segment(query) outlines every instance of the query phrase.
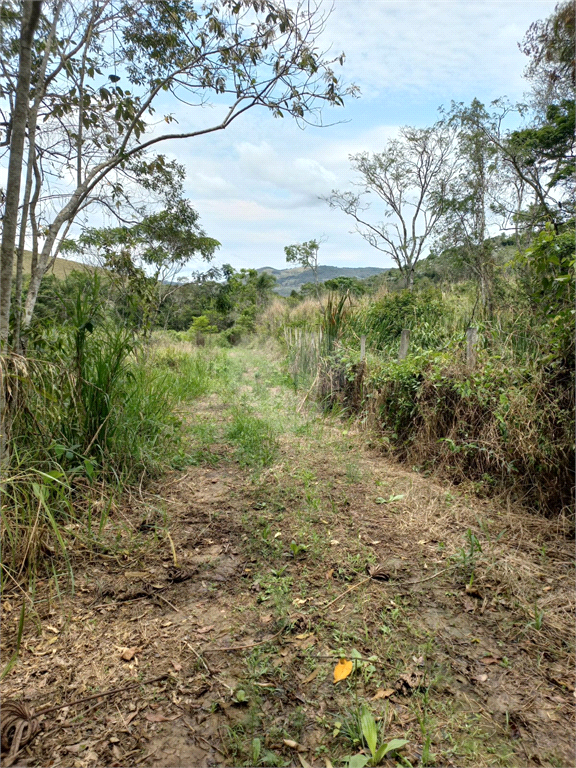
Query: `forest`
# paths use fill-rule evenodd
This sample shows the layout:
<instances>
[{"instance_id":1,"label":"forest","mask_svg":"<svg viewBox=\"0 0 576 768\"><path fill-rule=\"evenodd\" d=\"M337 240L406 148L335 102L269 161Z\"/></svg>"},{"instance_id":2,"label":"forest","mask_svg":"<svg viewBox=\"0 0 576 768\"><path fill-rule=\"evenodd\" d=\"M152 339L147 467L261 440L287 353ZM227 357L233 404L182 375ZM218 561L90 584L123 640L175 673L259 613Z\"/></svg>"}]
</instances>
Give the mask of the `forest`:
<instances>
[{"instance_id":1,"label":"forest","mask_svg":"<svg viewBox=\"0 0 576 768\"><path fill-rule=\"evenodd\" d=\"M329 12L320 4L235 0L195 4L186 0L51 2L3 2L0 11L0 151L7 171L3 190L0 299L1 429L2 759L2 765L99 766L561 766L574 764L574 417L575 111L574 4L560 1L547 19L533 21L519 45L526 58L526 100L444 104L429 127L404 126L376 152L350 154L350 186L323 197L323 205L353 226L385 270L368 278L322 276L323 235L284 245L285 265L303 268L311 279L284 297L267 270L213 265L224 244L209 235L186 192L186 167L162 152L229 127L251 110L322 127L322 112L362 95L341 76L346 58L321 54L317 42ZM165 95L218 107L182 127L165 108ZM70 259L78 268L59 274L56 260Z\"/></svg>"}]
</instances>

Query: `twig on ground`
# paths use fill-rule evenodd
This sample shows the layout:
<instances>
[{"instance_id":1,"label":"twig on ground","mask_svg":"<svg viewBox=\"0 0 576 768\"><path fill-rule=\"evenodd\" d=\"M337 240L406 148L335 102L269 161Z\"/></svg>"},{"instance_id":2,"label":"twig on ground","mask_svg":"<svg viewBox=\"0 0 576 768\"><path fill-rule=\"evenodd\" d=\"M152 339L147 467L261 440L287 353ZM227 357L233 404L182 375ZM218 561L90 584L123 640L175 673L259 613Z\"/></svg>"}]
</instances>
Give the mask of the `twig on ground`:
<instances>
[{"instance_id":1,"label":"twig on ground","mask_svg":"<svg viewBox=\"0 0 576 768\"><path fill-rule=\"evenodd\" d=\"M323 607L323 611L339 600L351 591L372 580L371 576L368 576L356 584L351 587L341 594L324 606Z\"/></svg>"},{"instance_id":2,"label":"twig on ground","mask_svg":"<svg viewBox=\"0 0 576 768\"><path fill-rule=\"evenodd\" d=\"M259 646L270 642L281 634L285 630L283 628L271 637L261 641L257 643L253 643L244 645L203 649L203 653L224 651L222 652L241 650L245 649Z\"/></svg>"},{"instance_id":3,"label":"twig on ground","mask_svg":"<svg viewBox=\"0 0 576 768\"><path fill-rule=\"evenodd\" d=\"M126 691L138 686L151 684L171 677L170 673L167 673L160 676L150 679L142 681L136 681L125 686L99 693L80 699L40 710L35 713L35 717L47 714L51 712L56 711L65 707L74 706L78 704L93 700L97 698L105 697Z\"/></svg>"},{"instance_id":4,"label":"twig on ground","mask_svg":"<svg viewBox=\"0 0 576 768\"><path fill-rule=\"evenodd\" d=\"M214 673L202 656L185 640L183 640L184 645L186 645L195 655L199 659L206 669L210 675L214 675Z\"/></svg>"}]
</instances>

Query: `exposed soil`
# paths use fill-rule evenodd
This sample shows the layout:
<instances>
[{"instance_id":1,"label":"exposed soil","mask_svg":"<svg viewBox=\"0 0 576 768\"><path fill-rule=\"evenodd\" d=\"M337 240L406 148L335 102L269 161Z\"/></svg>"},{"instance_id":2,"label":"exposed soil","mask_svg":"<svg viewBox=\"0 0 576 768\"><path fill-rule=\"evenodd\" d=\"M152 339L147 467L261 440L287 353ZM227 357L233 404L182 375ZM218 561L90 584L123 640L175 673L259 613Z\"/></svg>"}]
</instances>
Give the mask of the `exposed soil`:
<instances>
[{"instance_id":1,"label":"exposed soil","mask_svg":"<svg viewBox=\"0 0 576 768\"><path fill-rule=\"evenodd\" d=\"M208 396L190 416L190 425L213 424L217 437L205 448L210 460L164 478L154 487L133 495L110 522L117 544L113 554L77 556L75 593L58 599L50 582L37 600L38 621L27 624L17 665L3 683L3 699L17 699L38 710L62 704L70 705L39 717L41 732L20 752L16 766L144 766L337 765L363 748L354 717L365 702L379 720L384 740L407 738L407 746L383 764L467 766L568 766L574 764L574 544L565 520L547 520L501 502L485 501L387 460L360 427L301 408L302 398L280 383L271 363L257 354L235 352L245 371L229 394ZM220 430L240 400L280 428L276 461L261 471L242 465ZM17 594L3 601L4 664L12 652L20 605ZM74 706L76 700L162 675L163 680ZM332 672L339 658L357 657L350 677L335 685ZM366 568L380 564L381 570L370 579Z\"/></svg>"}]
</instances>

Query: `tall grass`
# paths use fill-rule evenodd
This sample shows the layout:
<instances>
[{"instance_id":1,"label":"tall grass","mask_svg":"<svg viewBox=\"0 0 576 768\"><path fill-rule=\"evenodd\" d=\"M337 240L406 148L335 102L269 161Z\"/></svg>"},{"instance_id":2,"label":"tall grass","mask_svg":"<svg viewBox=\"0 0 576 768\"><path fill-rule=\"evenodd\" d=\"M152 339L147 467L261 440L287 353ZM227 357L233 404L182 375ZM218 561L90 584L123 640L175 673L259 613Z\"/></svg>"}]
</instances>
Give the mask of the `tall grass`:
<instances>
[{"instance_id":1,"label":"tall grass","mask_svg":"<svg viewBox=\"0 0 576 768\"><path fill-rule=\"evenodd\" d=\"M336 405L358 414L379 431L385 444L402 460L439 471L455 482L471 482L479 493L508 492L548 515L573 507L574 419L573 373L556 357L548 357L550 326L537 321L527 302L503 303L493 318L479 320L475 315L475 296L459 289L428 289L419 293L383 292L374 297L363 297L338 318L337 343L326 344L326 334L319 344L313 331L294 325L294 316L285 312L283 330L289 368L296 386L309 388L313 381L317 397L329 406ZM472 323L478 330L478 361L475 370L467 369L465 357L466 328ZM411 329L409 357L398 363L399 340L403 328ZM360 364L360 338L367 336L367 360ZM318 312L326 324L327 304Z\"/></svg>"},{"instance_id":2,"label":"tall grass","mask_svg":"<svg viewBox=\"0 0 576 768\"><path fill-rule=\"evenodd\" d=\"M10 453L2 477L2 523L0 534L3 553L1 587L33 583L38 574L57 574L63 564L72 583L71 557L78 547L109 547L105 532L111 510L126 487L158 474L171 465L180 465L185 458L181 412L186 404L210 390L227 373L222 351L198 350L188 354L163 347L146 347L136 342L131 334L102 320L98 325L75 322L63 327L49 326L35 344L42 356L2 358L4 381L11 398Z\"/></svg>"}]
</instances>

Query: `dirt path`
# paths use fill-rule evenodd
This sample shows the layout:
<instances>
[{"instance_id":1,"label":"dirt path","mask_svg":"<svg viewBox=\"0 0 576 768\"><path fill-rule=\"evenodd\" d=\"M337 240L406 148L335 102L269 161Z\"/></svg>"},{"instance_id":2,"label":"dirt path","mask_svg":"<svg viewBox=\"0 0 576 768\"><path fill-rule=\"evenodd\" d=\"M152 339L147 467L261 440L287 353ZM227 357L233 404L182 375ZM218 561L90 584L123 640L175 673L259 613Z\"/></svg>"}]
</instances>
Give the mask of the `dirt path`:
<instances>
[{"instance_id":1,"label":"dirt path","mask_svg":"<svg viewBox=\"0 0 576 768\"><path fill-rule=\"evenodd\" d=\"M573 545L558 521L546 521L500 504L479 500L385 459L356 426L300 407L303 398L289 389L275 362L259 351L234 351L230 382L198 405L190 419L191 455L196 463L131 500L111 521L118 546L112 555L76 561L76 595L38 605L38 623L25 631L19 663L3 683L5 698L18 698L39 710L164 674L164 680L52 712L40 719L42 731L21 753L17 766L337 766L363 748L359 718L365 703L377 719L382 739L405 738L409 744L385 765L512 766L566 766L574 764ZM353 673L335 686L332 670L340 657L355 659ZM12 636L17 609L4 600L4 635ZM381 566L370 579L366 568Z\"/></svg>"}]
</instances>

